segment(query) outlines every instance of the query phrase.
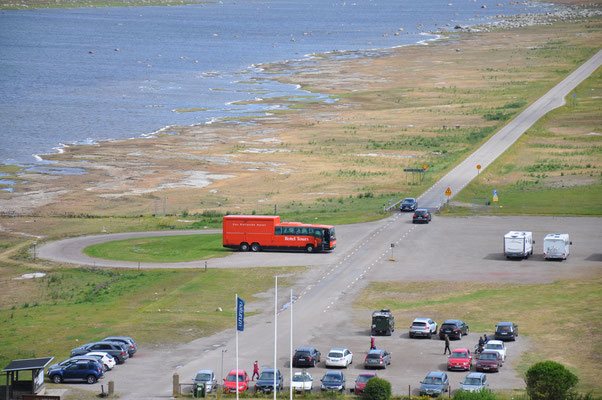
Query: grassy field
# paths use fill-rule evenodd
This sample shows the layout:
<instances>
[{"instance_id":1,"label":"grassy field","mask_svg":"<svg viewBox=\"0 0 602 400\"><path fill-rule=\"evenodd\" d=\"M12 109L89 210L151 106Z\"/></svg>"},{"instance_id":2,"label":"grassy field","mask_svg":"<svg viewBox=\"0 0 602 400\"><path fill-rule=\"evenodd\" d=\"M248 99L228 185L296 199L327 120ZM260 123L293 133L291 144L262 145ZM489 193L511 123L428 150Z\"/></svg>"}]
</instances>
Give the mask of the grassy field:
<instances>
[{"instance_id":1,"label":"grassy field","mask_svg":"<svg viewBox=\"0 0 602 400\"><path fill-rule=\"evenodd\" d=\"M0 0L0 9L21 9L44 8L68 8L91 7L123 7L146 6L165 6L176 5L195 4L212 3L213 1L176 0L109 0L105 1L101 0Z\"/></svg>"},{"instance_id":2,"label":"grassy field","mask_svg":"<svg viewBox=\"0 0 602 400\"><path fill-rule=\"evenodd\" d=\"M598 368L602 361L602 310L597 305L602 304L602 279L598 277L585 281L559 281L551 284L531 285L483 283L437 282L374 282L359 297L353 307L370 310L388 308L392 310L400 326L409 326L415 315L427 315L439 322L451 315L467 322L471 331L493 332L495 324L500 321L512 321L518 324L520 335L528 336L533 344L532 349L524 354L516 363L519 372L524 373L529 366L538 361L549 360L560 362L572 370L580 378L579 389L583 391L593 390L597 396L602 395Z\"/></svg>"},{"instance_id":3,"label":"grassy field","mask_svg":"<svg viewBox=\"0 0 602 400\"><path fill-rule=\"evenodd\" d=\"M6 365L13 359L52 355L59 360L67 357L72 348L110 335L121 334L134 337L138 342L147 345L158 343L167 345L213 334L233 325L235 316L234 296L236 292L247 302L248 315L254 315L255 295L272 288L274 275L284 276L278 282L285 287L295 275L305 268L268 268L192 270L160 270L144 271L83 268L58 268L42 278L21 280L0 280L0 365ZM12 268L12 274L30 272L12 267L1 268ZM224 311L217 311L220 306Z\"/></svg>"},{"instance_id":4,"label":"grassy field","mask_svg":"<svg viewBox=\"0 0 602 400\"><path fill-rule=\"evenodd\" d=\"M566 99L566 105L551 112L538 122L510 149L506 152L457 195L454 201L466 204L472 203L472 197L492 199L493 189L497 190L499 201L497 205L489 207L489 213L513 215L519 214L544 215L571 215L594 216L602 215L602 131L602 69L598 69L594 74L575 89ZM453 213L467 212L461 206L446 211Z\"/></svg>"},{"instance_id":5,"label":"grassy field","mask_svg":"<svg viewBox=\"0 0 602 400\"><path fill-rule=\"evenodd\" d=\"M222 247L222 234L211 234L209 235L197 235L167 236L125 240L108 242L88 247L84 251L88 256L112 260L163 263L181 262L207 259L226 256L232 252Z\"/></svg>"}]
</instances>

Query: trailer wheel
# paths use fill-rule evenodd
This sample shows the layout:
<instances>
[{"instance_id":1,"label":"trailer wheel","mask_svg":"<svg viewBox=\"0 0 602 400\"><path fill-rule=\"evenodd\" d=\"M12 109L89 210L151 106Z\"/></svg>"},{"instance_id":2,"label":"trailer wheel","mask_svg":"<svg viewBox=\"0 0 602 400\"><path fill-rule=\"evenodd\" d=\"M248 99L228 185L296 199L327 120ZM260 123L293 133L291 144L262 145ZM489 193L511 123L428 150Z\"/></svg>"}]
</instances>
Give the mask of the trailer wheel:
<instances>
[{"instance_id":1,"label":"trailer wheel","mask_svg":"<svg viewBox=\"0 0 602 400\"><path fill-rule=\"evenodd\" d=\"M261 249L259 244L257 243L252 243L251 246L251 251L256 252L260 251Z\"/></svg>"},{"instance_id":2,"label":"trailer wheel","mask_svg":"<svg viewBox=\"0 0 602 400\"><path fill-rule=\"evenodd\" d=\"M310 253L314 252L315 248L312 244L308 244L306 247L306 251L309 253Z\"/></svg>"},{"instance_id":3,"label":"trailer wheel","mask_svg":"<svg viewBox=\"0 0 602 400\"><path fill-rule=\"evenodd\" d=\"M248 243L244 242L242 243L241 243L239 247L240 249L240 251L247 251L249 250L249 246Z\"/></svg>"}]
</instances>

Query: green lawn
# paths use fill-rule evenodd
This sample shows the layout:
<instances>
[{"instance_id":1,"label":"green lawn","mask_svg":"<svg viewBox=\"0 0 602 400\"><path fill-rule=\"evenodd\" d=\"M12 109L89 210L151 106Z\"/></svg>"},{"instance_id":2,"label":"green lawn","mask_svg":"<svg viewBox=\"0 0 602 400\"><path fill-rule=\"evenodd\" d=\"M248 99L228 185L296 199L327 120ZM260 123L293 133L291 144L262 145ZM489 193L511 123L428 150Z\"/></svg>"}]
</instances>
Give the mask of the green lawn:
<instances>
[{"instance_id":1,"label":"green lawn","mask_svg":"<svg viewBox=\"0 0 602 400\"><path fill-rule=\"evenodd\" d=\"M107 242L85 248L84 253L92 257L123 261L164 263L183 262L222 257L232 252L222 247L222 234L208 234L206 235L187 235L154 237Z\"/></svg>"}]
</instances>

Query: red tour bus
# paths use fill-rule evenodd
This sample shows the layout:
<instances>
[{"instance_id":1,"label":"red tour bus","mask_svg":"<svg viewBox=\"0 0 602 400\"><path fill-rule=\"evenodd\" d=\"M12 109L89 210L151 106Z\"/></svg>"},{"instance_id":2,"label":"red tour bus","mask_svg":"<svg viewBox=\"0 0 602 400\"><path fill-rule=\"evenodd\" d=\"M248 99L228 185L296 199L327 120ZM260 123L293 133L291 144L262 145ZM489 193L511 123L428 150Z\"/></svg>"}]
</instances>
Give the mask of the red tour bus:
<instances>
[{"instance_id":1,"label":"red tour bus","mask_svg":"<svg viewBox=\"0 0 602 400\"><path fill-rule=\"evenodd\" d=\"M306 224L296 222L280 222L280 216L238 215L223 216L223 246L244 251L250 250L256 252L262 249L302 249L308 252L331 250L336 247L335 227L326 225Z\"/></svg>"}]
</instances>

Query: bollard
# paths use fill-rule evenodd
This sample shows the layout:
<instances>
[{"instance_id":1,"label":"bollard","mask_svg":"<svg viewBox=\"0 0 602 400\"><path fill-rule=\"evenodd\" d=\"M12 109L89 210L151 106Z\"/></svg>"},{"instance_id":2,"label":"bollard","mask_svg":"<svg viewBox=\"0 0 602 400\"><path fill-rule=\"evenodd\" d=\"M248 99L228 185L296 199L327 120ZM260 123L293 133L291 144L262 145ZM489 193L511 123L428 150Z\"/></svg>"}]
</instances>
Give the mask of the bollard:
<instances>
[{"instance_id":1,"label":"bollard","mask_svg":"<svg viewBox=\"0 0 602 400\"><path fill-rule=\"evenodd\" d=\"M179 391L179 375L176 373L174 373L173 378L173 391L172 391L174 396L178 396L180 394Z\"/></svg>"},{"instance_id":2,"label":"bollard","mask_svg":"<svg viewBox=\"0 0 602 400\"><path fill-rule=\"evenodd\" d=\"M109 381L108 384L108 396L112 396L114 393L114 381Z\"/></svg>"}]
</instances>

